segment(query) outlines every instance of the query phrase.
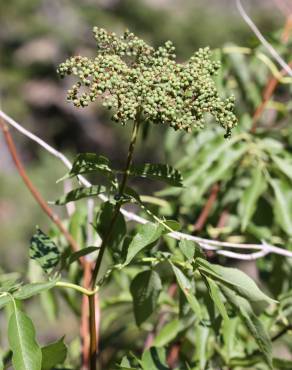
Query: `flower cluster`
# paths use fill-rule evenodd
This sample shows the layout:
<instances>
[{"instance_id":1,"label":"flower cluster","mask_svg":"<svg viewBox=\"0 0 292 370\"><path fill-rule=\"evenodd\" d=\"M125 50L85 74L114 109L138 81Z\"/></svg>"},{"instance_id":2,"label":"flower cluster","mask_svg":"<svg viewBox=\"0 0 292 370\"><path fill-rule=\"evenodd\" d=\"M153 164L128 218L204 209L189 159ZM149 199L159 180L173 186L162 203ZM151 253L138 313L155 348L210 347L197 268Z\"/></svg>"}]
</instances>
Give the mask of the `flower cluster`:
<instances>
[{"instance_id":1,"label":"flower cluster","mask_svg":"<svg viewBox=\"0 0 292 370\"><path fill-rule=\"evenodd\" d=\"M227 136L238 121L233 113L234 103L232 96L224 101L220 98L212 77L220 66L218 62L211 61L209 48L200 49L185 63L176 63L175 48L170 40L156 50L147 44L132 33L127 31L120 37L101 28L95 27L93 31L97 44L97 56L93 59L76 55L59 65L58 72L61 77L72 74L78 77L78 81L68 92L67 99L78 107L86 107L90 102L94 102L98 97L102 98L104 106L113 111L112 119L123 124L136 118L138 113L148 122L165 124L177 129L182 129L189 131L194 127L202 127L204 122L204 115L209 112L221 126L226 129Z\"/></svg>"}]
</instances>

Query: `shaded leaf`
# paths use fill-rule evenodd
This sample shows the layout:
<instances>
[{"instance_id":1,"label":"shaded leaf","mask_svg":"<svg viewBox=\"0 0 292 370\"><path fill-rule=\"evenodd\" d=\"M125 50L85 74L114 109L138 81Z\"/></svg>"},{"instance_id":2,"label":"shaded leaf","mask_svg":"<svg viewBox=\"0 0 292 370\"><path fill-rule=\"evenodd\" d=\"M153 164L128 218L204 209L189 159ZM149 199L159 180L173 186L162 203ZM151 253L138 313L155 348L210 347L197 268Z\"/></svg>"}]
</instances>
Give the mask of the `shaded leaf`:
<instances>
[{"instance_id":1,"label":"shaded leaf","mask_svg":"<svg viewBox=\"0 0 292 370\"><path fill-rule=\"evenodd\" d=\"M259 348L263 355L264 360L268 365L270 369L273 369L272 356L272 347L270 339L264 327L259 319L253 311L251 306L247 300L243 298L238 296L228 288L223 286L222 290L226 298L230 303L238 312L242 320L252 336L253 336Z\"/></svg>"},{"instance_id":2,"label":"shaded leaf","mask_svg":"<svg viewBox=\"0 0 292 370\"><path fill-rule=\"evenodd\" d=\"M29 252L30 258L36 260L40 265L44 271L48 272L58 265L61 255L58 248L54 242L44 233L38 228L37 231L31 239L31 243Z\"/></svg>"},{"instance_id":3,"label":"shaded leaf","mask_svg":"<svg viewBox=\"0 0 292 370\"><path fill-rule=\"evenodd\" d=\"M123 216L120 211L117 217L111 233L110 237L107 241L107 245L110 251L120 251L122 246L122 242L127 230L125 221ZM95 228L98 233L102 239L107 235L109 229L109 225L115 211L115 205L109 202L102 203L101 209L96 222Z\"/></svg>"},{"instance_id":4,"label":"shaded leaf","mask_svg":"<svg viewBox=\"0 0 292 370\"><path fill-rule=\"evenodd\" d=\"M98 185L94 185L90 187L80 187L72 190L54 202L54 204L59 205L63 205L73 201L76 201L84 198L93 197L105 192L106 192L106 187L104 186Z\"/></svg>"},{"instance_id":5,"label":"shaded leaf","mask_svg":"<svg viewBox=\"0 0 292 370\"><path fill-rule=\"evenodd\" d=\"M160 278L157 272L153 270L146 270L136 275L131 284L130 289L131 294L133 298L133 302L134 312L136 322L139 326L152 314L156 307L158 299L162 286Z\"/></svg>"},{"instance_id":6,"label":"shaded leaf","mask_svg":"<svg viewBox=\"0 0 292 370\"><path fill-rule=\"evenodd\" d=\"M13 312L10 318L8 328L8 338L11 350L13 351L12 362L15 370L41 370L41 366L42 356L41 350L36 340L35 330L32 322L30 318L23 312L18 308L15 302L13 302Z\"/></svg>"},{"instance_id":7,"label":"shaded leaf","mask_svg":"<svg viewBox=\"0 0 292 370\"><path fill-rule=\"evenodd\" d=\"M182 181L183 181L181 173L177 170L166 164L159 164L145 163L147 164L131 166L130 171L130 175L132 176L159 180L167 183L173 186L182 187L183 185Z\"/></svg>"},{"instance_id":8,"label":"shaded leaf","mask_svg":"<svg viewBox=\"0 0 292 370\"><path fill-rule=\"evenodd\" d=\"M91 246L87 247L86 247L78 251L71 254L69 258L69 264L70 264L78 260L79 258L92 253L95 252L100 249L99 247Z\"/></svg>"},{"instance_id":9,"label":"shaded leaf","mask_svg":"<svg viewBox=\"0 0 292 370\"><path fill-rule=\"evenodd\" d=\"M166 363L166 355L165 350L166 349L162 348L151 347L151 348L143 352L141 363L143 370L169 370L169 368Z\"/></svg>"},{"instance_id":10,"label":"shaded leaf","mask_svg":"<svg viewBox=\"0 0 292 370\"><path fill-rule=\"evenodd\" d=\"M61 364L65 361L67 354L67 348L65 344L64 343L64 338L61 338L60 340L50 344L46 346L41 348L42 356L42 370L49 370L56 366L57 365Z\"/></svg>"}]
</instances>

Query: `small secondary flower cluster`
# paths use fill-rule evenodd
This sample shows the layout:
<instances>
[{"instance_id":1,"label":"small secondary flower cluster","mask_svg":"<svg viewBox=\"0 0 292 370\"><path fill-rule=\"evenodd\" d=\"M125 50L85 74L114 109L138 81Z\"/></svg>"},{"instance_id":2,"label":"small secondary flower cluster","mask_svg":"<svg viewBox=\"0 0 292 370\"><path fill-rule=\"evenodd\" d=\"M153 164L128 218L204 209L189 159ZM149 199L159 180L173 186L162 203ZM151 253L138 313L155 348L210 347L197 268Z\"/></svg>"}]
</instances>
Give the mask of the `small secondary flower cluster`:
<instances>
[{"instance_id":1,"label":"small secondary flower cluster","mask_svg":"<svg viewBox=\"0 0 292 370\"><path fill-rule=\"evenodd\" d=\"M97 56L93 59L80 56L73 57L60 64L58 71L61 77L72 74L78 77L78 81L68 92L67 99L78 107L85 107L99 97L103 98L103 105L109 109L113 109L112 119L123 124L130 120L135 119L138 113L143 115L144 119L150 122L166 124L176 129L182 129L189 131L194 127L203 127L205 113L210 113L225 130L228 136L231 130L236 124L237 120L233 112L234 106L233 96L223 101L219 96L212 77L220 66L218 62L210 61L210 52L208 48L200 49L185 63L180 64L176 62L175 48L171 41L167 41L164 45L155 50L128 30L120 37L101 28L95 27L93 31L97 44Z\"/></svg>"}]
</instances>

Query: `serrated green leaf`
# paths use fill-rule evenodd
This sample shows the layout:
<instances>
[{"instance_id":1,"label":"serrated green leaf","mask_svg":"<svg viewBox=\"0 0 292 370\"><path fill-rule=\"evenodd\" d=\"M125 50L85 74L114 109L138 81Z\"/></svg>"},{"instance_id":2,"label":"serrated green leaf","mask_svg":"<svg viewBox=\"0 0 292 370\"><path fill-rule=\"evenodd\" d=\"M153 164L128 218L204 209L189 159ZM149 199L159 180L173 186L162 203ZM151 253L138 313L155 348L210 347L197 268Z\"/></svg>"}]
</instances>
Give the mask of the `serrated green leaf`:
<instances>
[{"instance_id":1,"label":"serrated green leaf","mask_svg":"<svg viewBox=\"0 0 292 370\"><path fill-rule=\"evenodd\" d=\"M275 196L274 211L276 220L279 226L290 236L292 236L292 194L291 185L286 182L286 181L278 179L270 179L269 181L274 191Z\"/></svg>"},{"instance_id":2,"label":"serrated green leaf","mask_svg":"<svg viewBox=\"0 0 292 370\"><path fill-rule=\"evenodd\" d=\"M164 231L164 227L160 224L146 223L146 224L139 226L138 230L136 234L129 245L126 259L123 265L128 265L137 254L142 251L142 250L156 241L160 238Z\"/></svg>"},{"instance_id":3,"label":"serrated green leaf","mask_svg":"<svg viewBox=\"0 0 292 370\"><path fill-rule=\"evenodd\" d=\"M182 181L183 181L181 173L177 170L166 164L160 164L144 163L146 164L131 166L130 171L130 175L136 177L148 178L162 181L167 183L170 185L178 187L182 187L183 185Z\"/></svg>"},{"instance_id":4,"label":"serrated green leaf","mask_svg":"<svg viewBox=\"0 0 292 370\"><path fill-rule=\"evenodd\" d=\"M199 271L204 275L220 282L236 292L236 293L245 298L249 301L257 313L262 311L264 309L270 304L276 302L261 291L253 280L247 275L243 272L235 268L224 267L216 264L211 264L205 260L201 258L197 258L196 261L199 266Z\"/></svg>"},{"instance_id":5,"label":"serrated green leaf","mask_svg":"<svg viewBox=\"0 0 292 370\"><path fill-rule=\"evenodd\" d=\"M192 291L192 287L190 282L188 279L180 269L175 266L171 263L172 268L176 277L176 279L180 288L184 294L191 308L196 315L199 320L203 319L202 318L202 314L200 305L193 292Z\"/></svg>"},{"instance_id":6,"label":"serrated green leaf","mask_svg":"<svg viewBox=\"0 0 292 370\"><path fill-rule=\"evenodd\" d=\"M253 311L251 306L247 300L237 295L233 292L229 288L222 286L222 291L228 301L239 313L242 320L250 333L254 338L259 348L263 355L263 357L270 369L273 369L272 356L272 347L270 339L264 327L259 319Z\"/></svg>"},{"instance_id":7,"label":"serrated green leaf","mask_svg":"<svg viewBox=\"0 0 292 370\"><path fill-rule=\"evenodd\" d=\"M58 341L50 344L46 346L41 348L42 356L42 370L50 370L57 365L58 365L62 364L65 360L67 355L67 348L64 342L64 338L62 338Z\"/></svg>"},{"instance_id":8,"label":"serrated green leaf","mask_svg":"<svg viewBox=\"0 0 292 370\"><path fill-rule=\"evenodd\" d=\"M55 205L63 205L73 201L77 201L81 199L92 197L94 197L102 193L106 192L106 187L101 185L94 185L90 187L79 187L69 192L54 202Z\"/></svg>"},{"instance_id":9,"label":"serrated green leaf","mask_svg":"<svg viewBox=\"0 0 292 370\"><path fill-rule=\"evenodd\" d=\"M106 157L102 156L98 156L94 153L82 153L77 155L74 161L71 169L65 176L58 180L58 182L65 180L65 179L80 175L94 173L98 172L111 177L112 175L112 171L109 165L109 161Z\"/></svg>"},{"instance_id":10,"label":"serrated green leaf","mask_svg":"<svg viewBox=\"0 0 292 370\"><path fill-rule=\"evenodd\" d=\"M30 258L36 260L40 265L45 272L49 272L55 267L56 267L60 260L61 255L58 248L54 242L44 233L39 229L37 231L31 239L31 243L29 252Z\"/></svg>"},{"instance_id":11,"label":"serrated green leaf","mask_svg":"<svg viewBox=\"0 0 292 370\"><path fill-rule=\"evenodd\" d=\"M142 367L143 370L169 370L169 368L166 363L166 353L164 348L160 348L152 347L151 348L143 352L141 363Z\"/></svg>"},{"instance_id":12,"label":"serrated green leaf","mask_svg":"<svg viewBox=\"0 0 292 370\"><path fill-rule=\"evenodd\" d=\"M227 324L229 320L229 319L226 308L224 304L223 300L221 296L220 290L216 283L211 279L208 277L206 277L207 282L208 284L210 295L217 308L223 319Z\"/></svg>"},{"instance_id":13,"label":"serrated green leaf","mask_svg":"<svg viewBox=\"0 0 292 370\"><path fill-rule=\"evenodd\" d=\"M261 170L256 168L252 171L250 184L245 190L240 201L239 211L241 226L242 231L245 231L256 209L258 199L265 190L266 188L266 183L265 178Z\"/></svg>"},{"instance_id":14,"label":"serrated green leaf","mask_svg":"<svg viewBox=\"0 0 292 370\"><path fill-rule=\"evenodd\" d=\"M15 370L41 370L42 355L41 350L36 340L35 330L32 322L30 318L23 312L17 307L16 302L13 302L13 312L10 318L8 328L8 338L10 347L13 353L12 360L13 365Z\"/></svg>"},{"instance_id":15,"label":"serrated green leaf","mask_svg":"<svg viewBox=\"0 0 292 370\"><path fill-rule=\"evenodd\" d=\"M175 339L178 333L181 328L181 324L179 320L175 319L166 324L159 332L155 338L153 344L154 347L163 347L173 340L174 339Z\"/></svg>"},{"instance_id":16,"label":"serrated green leaf","mask_svg":"<svg viewBox=\"0 0 292 370\"><path fill-rule=\"evenodd\" d=\"M140 326L154 311L157 305L158 298L162 287L161 281L158 273L153 270L146 270L136 275L131 284L130 289L131 294L133 298L133 304L135 319L138 326Z\"/></svg>"},{"instance_id":17,"label":"serrated green leaf","mask_svg":"<svg viewBox=\"0 0 292 370\"><path fill-rule=\"evenodd\" d=\"M57 280L53 280L48 282L30 283L32 284L23 285L17 292L13 293L13 297L18 300L24 300L29 298L40 293L48 290L52 288L56 285Z\"/></svg>"},{"instance_id":18,"label":"serrated green leaf","mask_svg":"<svg viewBox=\"0 0 292 370\"><path fill-rule=\"evenodd\" d=\"M179 242L179 247L183 254L188 260L192 260L194 257L196 248L196 244L192 241L184 239L181 239Z\"/></svg>"}]
</instances>

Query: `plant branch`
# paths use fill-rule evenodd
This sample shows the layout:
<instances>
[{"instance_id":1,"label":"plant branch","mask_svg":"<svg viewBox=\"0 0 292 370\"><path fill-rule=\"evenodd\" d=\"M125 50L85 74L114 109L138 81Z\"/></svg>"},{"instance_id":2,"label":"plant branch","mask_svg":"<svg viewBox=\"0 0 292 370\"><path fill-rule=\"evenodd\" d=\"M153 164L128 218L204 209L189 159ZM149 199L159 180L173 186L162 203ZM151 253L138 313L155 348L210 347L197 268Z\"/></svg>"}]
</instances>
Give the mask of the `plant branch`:
<instances>
[{"instance_id":1,"label":"plant branch","mask_svg":"<svg viewBox=\"0 0 292 370\"><path fill-rule=\"evenodd\" d=\"M262 44L272 56L286 72L291 78L292 76L292 70L291 68L283 59L268 41L266 40L257 27L248 15L244 9L242 5L240 0L236 0L237 7L241 16L251 29Z\"/></svg>"}]
</instances>

